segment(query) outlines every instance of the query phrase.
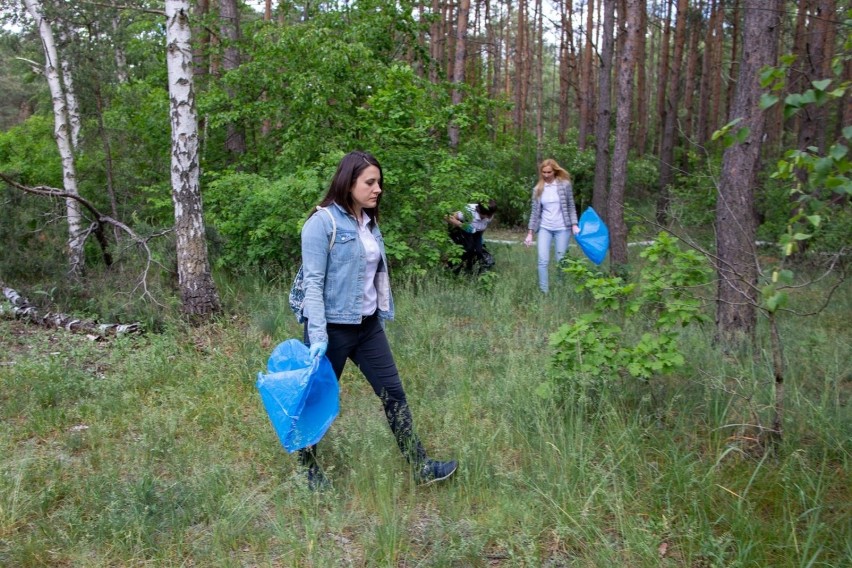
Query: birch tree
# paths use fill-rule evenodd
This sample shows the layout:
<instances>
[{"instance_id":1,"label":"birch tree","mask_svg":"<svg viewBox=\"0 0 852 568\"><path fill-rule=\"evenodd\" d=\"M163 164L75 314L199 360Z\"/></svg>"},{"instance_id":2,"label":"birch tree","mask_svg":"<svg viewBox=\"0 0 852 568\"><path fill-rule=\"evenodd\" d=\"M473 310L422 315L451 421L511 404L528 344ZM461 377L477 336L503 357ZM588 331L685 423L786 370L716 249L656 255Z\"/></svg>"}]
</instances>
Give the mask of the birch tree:
<instances>
[{"instance_id":1,"label":"birch tree","mask_svg":"<svg viewBox=\"0 0 852 568\"><path fill-rule=\"evenodd\" d=\"M61 65L56 46L53 29L48 21L38 0L23 0L38 29L45 55L44 73L48 83L51 94L54 118L54 134L61 160L63 175L63 187L68 194L77 195L78 191L74 152L71 139L72 131L68 116L67 99L61 77ZM65 199L68 230L69 234L67 244L69 260L69 274L73 277L79 277L82 273L84 262L83 247L85 240L85 234L80 206L76 200L70 197Z\"/></svg>"},{"instance_id":2,"label":"birch tree","mask_svg":"<svg viewBox=\"0 0 852 568\"><path fill-rule=\"evenodd\" d=\"M198 124L193 81L191 34L189 24L190 4L188 0L165 0L166 24L167 59L172 140L171 165L172 196L175 212L175 229L177 240L177 265L181 300L184 313L193 318L203 319L220 311L220 300L210 271L199 181Z\"/></svg>"}]
</instances>

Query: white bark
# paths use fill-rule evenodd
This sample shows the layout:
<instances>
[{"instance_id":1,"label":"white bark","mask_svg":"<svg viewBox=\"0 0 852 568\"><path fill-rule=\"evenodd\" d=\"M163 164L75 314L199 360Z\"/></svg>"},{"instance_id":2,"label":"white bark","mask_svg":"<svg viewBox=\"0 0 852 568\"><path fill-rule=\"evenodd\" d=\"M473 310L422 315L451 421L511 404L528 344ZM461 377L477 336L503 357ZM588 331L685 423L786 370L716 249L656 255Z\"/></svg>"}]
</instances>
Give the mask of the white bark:
<instances>
[{"instance_id":1,"label":"white bark","mask_svg":"<svg viewBox=\"0 0 852 568\"><path fill-rule=\"evenodd\" d=\"M62 86L58 65L59 60L51 26L44 17L38 0L24 0L24 4L36 23L43 45L45 56L44 72L50 89L53 105L55 124L54 134L60 154L63 172L63 186L66 192L78 195L74 154L70 138L71 132L67 112L67 98ZM67 219L69 232L68 247L70 273L75 276L82 272L84 258L83 253L84 234L80 207L77 201L72 198L66 198Z\"/></svg>"},{"instance_id":2,"label":"white bark","mask_svg":"<svg viewBox=\"0 0 852 568\"><path fill-rule=\"evenodd\" d=\"M165 0L167 55L172 141L171 173L172 193L175 210L175 222L178 274L182 305L185 312L194 316L206 316L220 311L219 299L210 273L199 183L198 139L198 122L194 96L191 33L188 18L190 11L189 0Z\"/></svg>"},{"instance_id":3,"label":"white bark","mask_svg":"<svg viewBox=\"0 0 852 568\"><path fill-rule=\"evenodd\" d=\"M128 82L127 63L125 53L119 41L115 41L114 46L114 55L116 67L116 78L119 83L124 84ZM118 16L111 19L111 21L114 37L118 37L120 28L120 20Z\"/></svg>"},{"instance_id":4,"label":"white bark","mask_svg":"<svg viewBox=\"0 0 852 568\"><path fill-rule=\"evenodd\" d=\"M65 57L60 57L62 84L67 106L66 111L70 128L72 149L76 152L79 148L79 138L82 122L80 116L79 106L75 92L73 78L70 64ZM68 35L62 30L60 38L63 45L68 41Z\"/></svg>"}]
</instances>

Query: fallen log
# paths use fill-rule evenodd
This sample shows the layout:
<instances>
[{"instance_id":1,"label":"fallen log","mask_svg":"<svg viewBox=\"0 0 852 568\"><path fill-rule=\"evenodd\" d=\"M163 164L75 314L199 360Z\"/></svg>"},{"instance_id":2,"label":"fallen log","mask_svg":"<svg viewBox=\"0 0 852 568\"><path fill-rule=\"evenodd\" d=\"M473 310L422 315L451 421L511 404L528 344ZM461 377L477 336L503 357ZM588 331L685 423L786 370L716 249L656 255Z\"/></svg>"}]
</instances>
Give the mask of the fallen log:
<instances>
[{"instance_id":1,"label":"fallen log","mask_svg":"<svg viewBox=\"0 0 852 568\"><path fill-rule=\"evenodd\" d=\"M126 324L111 323L107 324L79 319L66 314L48 312L44 314L40 314L37 308L28 301L15 290L9 287L2 286L3 294L10 304L11 308L5 309L0 304L0 314L4 315L8 312L17 319L25 320L37 325L52 328L63 329L74 332L82 332L92 335L96 339L108 336L114 336L130 334L139 334L143 331L140 323Z\"/></svg>"}]
</instances>

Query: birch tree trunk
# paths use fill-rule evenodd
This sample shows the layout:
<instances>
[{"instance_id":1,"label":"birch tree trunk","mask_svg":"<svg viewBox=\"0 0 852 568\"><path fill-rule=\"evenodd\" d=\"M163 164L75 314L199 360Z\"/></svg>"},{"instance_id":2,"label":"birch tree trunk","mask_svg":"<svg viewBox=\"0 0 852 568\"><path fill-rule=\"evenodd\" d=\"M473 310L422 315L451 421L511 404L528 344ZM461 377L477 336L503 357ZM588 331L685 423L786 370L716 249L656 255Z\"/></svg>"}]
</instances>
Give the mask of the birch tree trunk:
<instances>
[{"instance_id":1,"label":"birch tree trunk","mask_svg":"<svg viewBox=\"0 0 852 568\"><path fill-rule=\"evenodd\" d=\"M617 86L615 141L612 163L611 183L607 209L610 232L610 265L614 267L626 265L628 261L627 250L627 229L624 218L624 198L627 169L627 163L630 140L631 106L633 91L633 75L636 47L639 42L639 36L641 29L639 0L627 0L626 14L619 14L619 20L627 24L623 26L624 40L623 49L620 53Z\"/></svg>"},{"instance_id":2,"label":"birch tree trunk","mask_svg":"<svg viewBox=\"0 0 852 568\"><path fill-rule=\"evenodd\" d=\"M755 247L756 221L754 211L754 187L760 159L760 148L765 126L765 114L759 107L761 93L759 73L763 66L777 64L777 37L780 28L783 0L773 0L768 6L765 0L743 0L744 30L741 64L729 120L742 119L734 128L748 128L748 135L743 143L733 145L725 150L717 199L715 224L717 256L716 267L718 283L716 305L716 338L726 345L733 345L754 337L758 298L757 281L758 271Z\"/></svg>"},{"instance_id":3,"label":"birch tree trunk","mask_svg":"<svg viewBox=\"0 0 852 568\"><path fill-rule=\"evenodd\" d=\"M73 77L70 64L66 57L60 56L60 61L62 86L66 101L66 112L70 129L72 150L76 153L79 148L79 139L82 122L80 115L79 105L75 91ZM65 45L69 40L68 35L63 29L60 33L60 44Z\"/></svg>"},{"instance_id":4,"label":"birch tree trunk","mask_svg":"<svg viewBox=\"0 0 852 568\"><path fill-rule=\"evenodd\" d=\"M51 94L54 116L54 135L61 159L63 174L63 188L70 194L78 195L75 161L71 138L71 127L68 120L66 95L62 87L59 68L60 62L57 51L52 28L43 15L41 6L37 0L24 0L24 4L36 23L43 45L45 56L45 73ZM66 198L66 212L69 234L67 243L69 260L69 274L73 277L81 276L84 263L83 246L85 239L82 223L81 209L77 201L72 198Z\"/></svg>"},{"instance_id":5,"label":"birch tree trunk","mask_svg":"<svg viewBox=\"0 0 852 568\"><path fill-rule=\"evenodd\" d=\"M120 84L124 84L128 82L127 60L123 45L121 45L119 41L115 40L113 48L114 54L114 59L116 67L116 79ZM121 22L119 17L115 15L110 21L114 38L120 38Z\"/></svg>"},{"instance_id":6,"label":"birch tree trunk","mask_svg":"<svg viewBox=\"0 0 852 568\"><path fill-rule=\"evenodd\" d=\"M198 129L193 82L189 19L190 4L188 0L165 0L166 24L167 58L172 139L171 174L172 194L175 211L175 228L177 239L177 265L181 300L184 313L195 319L204 319L220 311L220 300L210 271L199 184Z\"/></svg>"}]
</instances>

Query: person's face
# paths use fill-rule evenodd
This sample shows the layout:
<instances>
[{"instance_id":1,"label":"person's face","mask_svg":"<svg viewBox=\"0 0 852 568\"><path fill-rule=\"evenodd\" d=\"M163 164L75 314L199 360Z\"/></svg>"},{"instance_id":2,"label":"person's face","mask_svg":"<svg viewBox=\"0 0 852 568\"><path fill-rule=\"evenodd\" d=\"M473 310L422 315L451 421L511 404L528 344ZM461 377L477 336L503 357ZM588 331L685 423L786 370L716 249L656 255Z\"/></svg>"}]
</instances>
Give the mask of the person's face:
<instances>
[{"instance_id":1,"label":"person's face","mask_svg":"<svg viewBox=\"0 0 852 568\"><path fill-rule=\"evenodd\" d=\"M376 166L370 165L363 170L356 180L351 190L352 198L358 213L365 208L372 208L376 207L378 198L382 191L380 184L380 170Z\"/></svg>"},{"instance_id":2,"label":"person's face","mask_svg":"<svg viewBox=\"0 0 852 568\"><path fill-rule=\"evenodd\" d=\"M554 180L554 171L552 167L548 166L542 167L540 172L544 181L548 183Z\"/></svg>"}]
</instances>

